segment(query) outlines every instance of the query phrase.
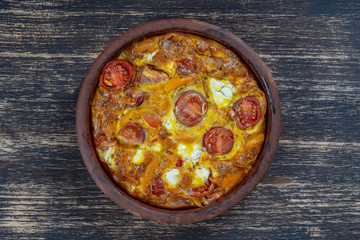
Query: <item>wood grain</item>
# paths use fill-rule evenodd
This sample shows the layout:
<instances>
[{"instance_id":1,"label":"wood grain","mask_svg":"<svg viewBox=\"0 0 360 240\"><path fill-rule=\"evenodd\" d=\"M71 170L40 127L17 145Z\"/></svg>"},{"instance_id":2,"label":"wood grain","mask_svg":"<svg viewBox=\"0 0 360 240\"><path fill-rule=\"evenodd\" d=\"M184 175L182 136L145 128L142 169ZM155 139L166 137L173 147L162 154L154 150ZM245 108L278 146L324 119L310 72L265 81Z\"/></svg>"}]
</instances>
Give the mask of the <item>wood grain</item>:
<instances>
[{"instance_id":1,"label":"wood grain","mask_svg":"<svg viewBox=\"0 0 360 240\"><path fill-rule=\"evenodd\" d=\"M356 1L294 1L263 1L257 0L213 2L191 1L64 1L5 1L0 1L0 180L0 239L41 238L56 239L97 238L144 239L155 236L160 239L176 238L199 239L230 239L239 238L262 239L266 238L299 239L319 238L324 239L360 239L360 233L360 96L360 3ZM180 17L202 20L229 30L249 44L261 56L272 72L279 89L282 104L283 126L280 147L266 178L244 201L222 215L210 220L190 225L169 225L145 221L126 212L110 201L93 182L85 168L76 143L75 124L75 112L77 96L84 76L97 55L116 37L133 27L149 21L173 17Z\"/></svg>"}]
</instances>

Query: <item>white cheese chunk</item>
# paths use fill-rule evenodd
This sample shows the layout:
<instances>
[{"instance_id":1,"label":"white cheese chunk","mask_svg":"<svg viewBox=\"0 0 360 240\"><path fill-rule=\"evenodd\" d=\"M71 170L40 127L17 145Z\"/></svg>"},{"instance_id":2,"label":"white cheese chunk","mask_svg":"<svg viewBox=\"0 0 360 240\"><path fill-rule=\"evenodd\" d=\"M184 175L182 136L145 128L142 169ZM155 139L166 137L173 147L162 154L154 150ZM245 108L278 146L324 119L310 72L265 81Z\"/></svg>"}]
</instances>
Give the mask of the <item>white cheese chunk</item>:
<instances>
[{"instance_id":1,"label":"white cheese chunk","mask_svg":"<svg viewBox=\"0 0 360 240\"><path fill-rule=\"evenodd\" d=\"M186 146L182 144L179 144L177 149L177 153L182 156L183 155L187 154L186 150L187 150Z\"/></svg>"},{"instance_id":2,"label":"white cheese chunk","mask_svg":"<svg viewBox=\"0 0 360 240\"><path fill-rule=\"evenodd\" d=\"M193 151L190 155L191 160L193 161L194 165L196 165L196 164L200 159L201 154L202 150L201 149L198 145L194 145L193 147Z\"/></svg>"},{"instance_id":3,"label":"white cheese chunk","mask_svg":"<svg viewBox=\"0 0 360 240\"><path fill-rule=\"evenodd\" d=\"M164 125L170 133L174 133L176 129L176 118L171 108L170 110L164 118Z\"/></svg>"},{"instance_id":4,"label":"white cheese chunk","mask_svg":"<svg viewBox=\"0 0 360 240\"><path fill-rule=\"evenodd\" d=\"M143 158L144 152L144 150L140 149L138 149L132 160L133 163L139 165L144 161L144 156Z\"/></svg>"},{"instance_id":5,"label":"white cheese chunk","mask_svg":"<svg viewBox=\"0 0 360 240\"><path fill-rule=\"evenodd\" d=\"M200 146L199 145L187 146L183 144L179 144L177 150L177 154L182 157L183 160L187 163L191 161L193 163L190 165L196 165L196 163L200 160L201 154L202 151Z\"/></svg>"},{"instance_id":6,"label":"white cheese chunk","mask_svg":"<svg viewBox=\"0 0 360 240\"><path fill-rule=\"evenodd\" d=\"M227 85L220 90L220 93L226 98L231 99L233 95L233 93L235 90L232 84L230 83L227 84Z\"/></svg>"},{"instance_id":7,"label":"white cheese chunk","mask_svg":"<svg viewBox=\"0 0 360 240\"><path fill-rule=\"evenodd\" d=\"M168 119L168 118L165 117L164 120L164 125L168 130L172 130L173 126L172 125Z\"/></svg>"},{"instance_id":8,"label":"white cheese chunk","mask_svg":"<svg viewBox=\"0 0 360 240\"><path fill-rule=\"evenodd\" d=\"M208 178L210 174L210 170L206 167L204 166L201 167L196 169L195 172L195 176L192 182L192 186L195 187L199 187L204 185Z\"/></svg>"},{"instance_id":9,"label":"white cheese chunk","mask_svg":"<svg viewBox=\"0 0 360 240\"><path fill-rule=\"evenodd\" d=\"M177 169L170 169L172 170L168 170L165 174L164 177L166 182L171 186L175 186L179 183L180 179L180 171Z\"/></svg>"},{"instance_id":10,"label":"white cheese chunk","mask_svg":"<svg viewBox=\"0 0 360 240\"><path fill-rule=\"evenodd\" d=\"M145 54L144 59L145 57L145 61L148 63L151 62L153 57L154 57L157 52L157 51L152 52L154 53Z\"/></svg>"},{"instance_id":11,"label":"white cheese chunk","mask_svg":"<svg viewBox=\"0 0 360 240\"><path fill-rule=\"evenodd\" d=\"M233 85L230 82L226 81L220 81L213 78L211 78L210 81L210 88L212 92L215 103L220 107L227 107L231 102L235 89Z\"/></svg>"},{"instance_id":12,"label":"white cheese chunk","mask_svg":"<svg viewBox=\"0 0 360 240\"><path fill-rule=\"evenodd\" d=\"M110 147L106 152L105 156L104 157L105 160L108 164L111 159L112 147Z\"/></svg>"},{"instance_id":13,"label":"white cheese chunk","mask_svg":"<svg viewBox=\"0 0 360 240\"><path fill-rule=\"evenodd\" d=\"M158 152L160 152L162 148L161 144L158 142L156 143L152 146L152 150Z\"/></svg>"},{"instance_id":14,"label":"white cheese chunk","mask_svg":"<svg viewBox=\"0 0 360 240\"><path fill-rule=\"evenodd\" d=\"M208 179L210 172L210 170L204 166L200 167L202 168L196 169L195 174L198 177L204 182Z\"/></svg>"},{"instance_id":15,"label":"white cheese chunk","mask_svg":"<svg viewBox=\"0 0 360 240\"><path fill-rule=\"evenodd\" d=\"M187 164L190 161L189 152L186 145L180 144L179 143L177 150L177 154L182 157L182 158Z\"/></svg>"}]
</instances>

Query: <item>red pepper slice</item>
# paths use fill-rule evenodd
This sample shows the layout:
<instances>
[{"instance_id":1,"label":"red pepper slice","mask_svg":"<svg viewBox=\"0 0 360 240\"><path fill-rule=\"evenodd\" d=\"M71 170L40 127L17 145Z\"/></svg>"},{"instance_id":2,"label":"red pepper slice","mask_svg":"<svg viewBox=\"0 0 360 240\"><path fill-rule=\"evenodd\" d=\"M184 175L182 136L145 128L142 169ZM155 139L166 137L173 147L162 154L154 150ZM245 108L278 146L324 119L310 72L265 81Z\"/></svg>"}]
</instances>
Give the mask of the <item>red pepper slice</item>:
<instances>
[{"instance_id":1,"label":"red pepper slice","mask_svg":"<svg viewBox=\"0 0 360 240\"><path fill-rule=\"evenodd\" d=\"M144 111L143 116L145 120L148 124L150 127L154 128L158 128L160 126L161 122L156 116L147 112L145 112Z\"/></svg>"}]
</instances>

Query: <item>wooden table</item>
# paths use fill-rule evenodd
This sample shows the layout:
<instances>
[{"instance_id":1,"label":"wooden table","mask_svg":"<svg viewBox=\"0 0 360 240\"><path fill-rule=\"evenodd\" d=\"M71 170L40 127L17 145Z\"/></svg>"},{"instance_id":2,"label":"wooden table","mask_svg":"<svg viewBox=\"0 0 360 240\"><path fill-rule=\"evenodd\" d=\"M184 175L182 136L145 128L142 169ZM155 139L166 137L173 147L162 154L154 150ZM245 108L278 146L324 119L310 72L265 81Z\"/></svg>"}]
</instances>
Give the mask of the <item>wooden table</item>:
<instances>
[{"instance_id":1,"label":"wooden table","mask_svg":"<svg viewBox=\"0 0 360 240\"><path fill-rule=\"evenodd\" d=\"M199 1L78 1L17 1L5 0L0 3L0 192L0 238L18 239L24 238L71 239L75 238L120 239L144 238L227 239L241 238L256 239L272 238L293 239L321 238L328 239L360 239L360 105L360 1L309 1L301 0L277 1L230 1L207 3ZM234 33L254 48L271 70L280 92L283 117L282 135L278 151L267 176L247 198L232 209L213 219L189 225L169 225L143 220L123 210L105 196L92 180L83 163L77 144L75 130L75 114L77 98L82 81L90 66L102 49L118 36L133 27L152 20L177 17L196 19L217 25Z\"/></svg>"}]
</instances>

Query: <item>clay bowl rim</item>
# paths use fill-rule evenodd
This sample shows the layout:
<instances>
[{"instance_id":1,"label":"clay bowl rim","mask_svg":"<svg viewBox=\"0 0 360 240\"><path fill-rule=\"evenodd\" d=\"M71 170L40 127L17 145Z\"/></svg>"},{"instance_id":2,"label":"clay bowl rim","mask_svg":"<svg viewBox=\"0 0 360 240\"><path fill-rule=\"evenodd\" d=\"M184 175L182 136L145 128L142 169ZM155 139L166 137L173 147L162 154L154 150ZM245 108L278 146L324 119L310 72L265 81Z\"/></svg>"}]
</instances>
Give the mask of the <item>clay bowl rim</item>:
<instances>
[{"instance_id":1,"label":"clay bowl rim","mask_svg":"<svg viewBox=\"0 0 360 240\"><path fill-rule=\"evenodd\" d=\"M135 215L150 220L167 223L191 223L200 221L211 218L220 214L233 207L247 196L257 185L261 180L270 166L273 159L279 142L281 125L281 115L280 100L276 85L269 70L255 51L239 38L230 32L211 24L195 20L185 19L164 19L146 23L129 30L113 41L101 52L90 68L82 84L78 99L76 113L76 130L79 148L84 162L91 176L99 187L111 200L124 209ZM266 139L258 159L252 171L247 176L245 180L231 192L213 203L203 207L197 208L178 210L163 209L151 206L131 197L125 192L115 185L102 166L97 157L92 141L90 127L90 102L96 86L98 76L106 63L114 58L119 52L123 48L134 41L154 35L164 33L170 31L177 31L195 34L215 40L235 51L248 66L256 76L261 86L267 97L268 102Z\"/></svg>"}]
</instances>

